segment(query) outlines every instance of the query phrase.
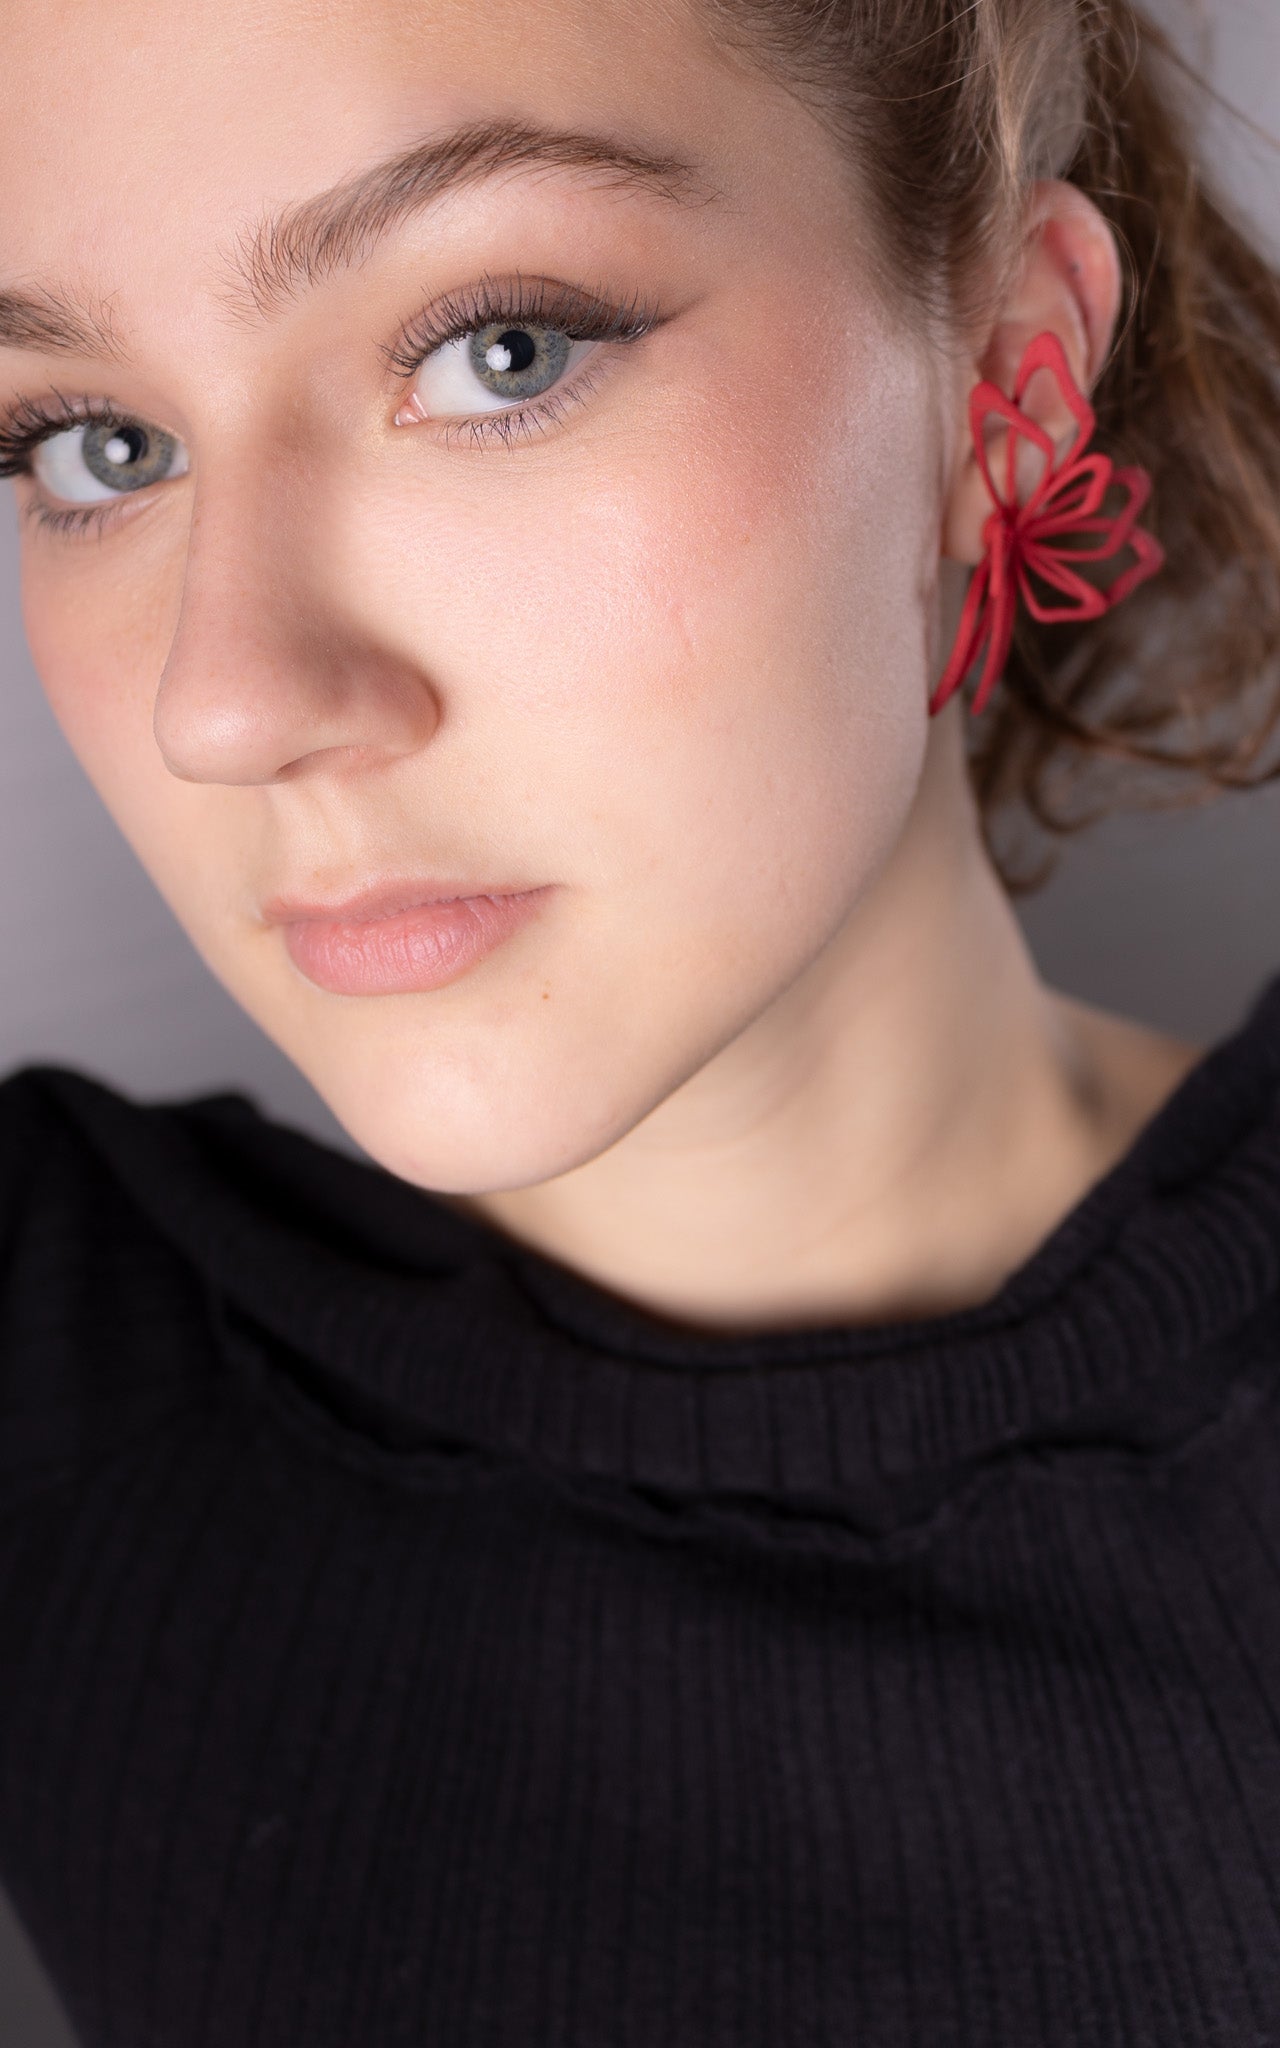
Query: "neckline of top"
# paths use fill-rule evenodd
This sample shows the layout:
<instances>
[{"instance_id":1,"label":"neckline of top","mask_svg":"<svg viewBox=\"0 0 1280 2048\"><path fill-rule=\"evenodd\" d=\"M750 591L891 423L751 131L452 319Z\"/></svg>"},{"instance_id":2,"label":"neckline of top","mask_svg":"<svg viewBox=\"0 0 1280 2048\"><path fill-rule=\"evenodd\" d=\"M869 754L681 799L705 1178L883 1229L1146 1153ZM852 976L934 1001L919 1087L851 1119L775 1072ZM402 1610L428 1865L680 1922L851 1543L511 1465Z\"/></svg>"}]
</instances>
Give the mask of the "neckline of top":
<instances>
[{"instance_id":1,"label":"neckline of top","mask_svg":"<svg viewBox=\"0 0 1280 2048\"><path fill-rule=\"evenodd\" d=\"M1227 1396L1242 1363L1274 1375L1280 1271L1280 973L1233 1032L1206 1051L1113 1166L986 1304L923 1320L704 1337L679 1331L380 1168L267 1118L243 1092L140 1105L73 1069L27 1070L60 1100L161 1234L182 1248L204 1277L231 1348L256 1376L267 1369L286 1395L321 1404L327 1429L355 1420L352 1455L391 1458L402 1479L431 1445L467 1443L587 1483L623 1484L631 1503L680 1500L697 1518L786 1513L787 1528L841 1525L841 1539L885 1549L923 1541L935 1515L997 1457L1082 1440L1155 1447L1196 1425Z\"/></svg>"},{"instance_id":2,"label":"neckline of top","mask_svg":"<svg viewBox=\"0 0 1280 2048\"><path fill-rule=\"evenodd\" d=\"M1092 1184L992 1295L979 1304L923 1317L847 1322L737 1333L679 1329L532 1247L522 1245L477 1218L446 1208L445 1214L473 1235L474 1249L506 1262L549 1321L598 1349L666 1365L727 1366L833 1358L862 1358L968 1343L994 1331L1026 1322L1089 1264L1107 1251L1124 1219L1136 1215L1147 1197L1168 1196L1230 1154L1270 1093L1280 1090L1280 977L1279 973L1265 984L1236 1028L1209 1047L1144 1124L1119 1160Z\"/></svg>"}]
</instances>

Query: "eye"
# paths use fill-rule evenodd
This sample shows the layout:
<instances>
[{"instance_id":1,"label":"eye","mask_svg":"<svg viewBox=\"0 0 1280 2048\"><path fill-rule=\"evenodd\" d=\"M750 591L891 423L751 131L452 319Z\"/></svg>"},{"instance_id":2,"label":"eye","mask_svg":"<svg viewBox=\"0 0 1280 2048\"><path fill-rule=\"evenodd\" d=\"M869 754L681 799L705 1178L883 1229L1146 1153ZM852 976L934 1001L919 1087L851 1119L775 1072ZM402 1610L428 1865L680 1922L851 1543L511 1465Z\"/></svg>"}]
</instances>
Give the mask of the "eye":
<instances>
[{"instance_id":1,"label":"eye","mask_svg":"<svg viewBox=\"0 0 1280 2048\"><path fill-rule=\"evenodd\" d=\"M30 465L32 473L51 495L78 505L105 501L187 472L189 464L186 449L174 436L139 422L89 421L45 437L31 452Z\"/></svg>"},{"instance_id":2,"label":"eye","mask_svg":"<svg viewBox=\"0 0 1280 2048\"><path fill-rule=\"evenodd\" d=\"M576 368L599 344L593 339L575 339L563 329L537 322L497 319L436 347L421 364L407 407L412 417L442 418L497 411L544 395Z\"/></svg>"}]
</instances>

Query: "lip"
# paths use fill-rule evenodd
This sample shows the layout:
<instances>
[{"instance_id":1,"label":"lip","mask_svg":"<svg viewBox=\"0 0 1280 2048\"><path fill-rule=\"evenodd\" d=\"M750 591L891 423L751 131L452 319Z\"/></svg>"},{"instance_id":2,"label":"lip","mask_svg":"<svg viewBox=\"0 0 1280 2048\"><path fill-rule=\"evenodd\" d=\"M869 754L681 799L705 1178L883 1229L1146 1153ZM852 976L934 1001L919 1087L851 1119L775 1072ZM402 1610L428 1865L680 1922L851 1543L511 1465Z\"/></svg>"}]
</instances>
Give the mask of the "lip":
<instances>
[{"instance_id":1,"label":"lip","mask_svg":"<svg viewBox=\"0 0 1280 2048\"><path fill-rule=\"evenodd\" d=\"M359 995L424 992L455 981L509 938L537 913L555 885L535 889L429 898L378 916L368 913L369 895L356 899L366 914L354 917L346 908L339 916L309 908L305 914L283 920L284 943L296 968L314 984L331 993Z\"/></svg>"},{"instance_id":2,"label":"lip","mask_svg":"<svg viewBox=\"0 0 1280 2048\"><path fill-rule=\"evenodd\" d=\"M351 923L388 917L398 912L438 901L471 900L483 897L522 895L531 892L521 883L490 885L470 879L451 880L426 877L407 877L373 884L343 900L324 903L276 896L264 902L261 914L264 922L285 924L312 920L330 923Z\"/></svg>"}]
</instances>

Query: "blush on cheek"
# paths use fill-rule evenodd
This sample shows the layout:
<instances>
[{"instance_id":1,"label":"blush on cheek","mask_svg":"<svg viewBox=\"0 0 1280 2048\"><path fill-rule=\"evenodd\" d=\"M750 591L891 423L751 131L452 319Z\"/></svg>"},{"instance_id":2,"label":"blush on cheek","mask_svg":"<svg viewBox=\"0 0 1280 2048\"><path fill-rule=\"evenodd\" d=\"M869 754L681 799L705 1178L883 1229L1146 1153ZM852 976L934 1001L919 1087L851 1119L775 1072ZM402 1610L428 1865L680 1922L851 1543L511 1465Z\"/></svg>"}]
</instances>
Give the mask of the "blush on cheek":
<instances>
[{"instance_id":1,"label":"blush on cheek","mask_svg":"<svg viewBox=\"0 0 1280 2048\"><path fill-rule=\"evenodd\" d=\"M871 434L894 430L893 408L851 407L836 433L806 393L750 407L731 389L717 406L686 401L665 442L637 445L625 475L617 468L566 504L570 598L548 613L538 663L554 662L579 750L574 771L607 812L609 857L646 898L637 915L663 930L678 893L677 929L700 936L684 966L691 973L709 931L720 970L731 953L750 961L822 943L898 828L920 763L920 721L905 707L901 672L912 643L911 576L876 514ZM842 435L861 446L862 462L853 459Z\"/></svg>"},{"instance_id":2,"label":"blush on cheek","mask_svg":"<svg viewBox=\"0 0 1280 2048\"><path fill-rule=\"evenodd\" d=\"M919 594L918 557L930 517L923 367L917 356L875 345L874 334L858 348L845 336L839 364L811 349L803 375L784 375L785 345L768 388L781 395L742 410L733 433L709 438L679 498L662 596L671 642L671 688L699 692L697 721L714 744L701 756L701 771L716 781L725 830L737 806L743 855L805 929L826 930L895 842L914 797L926 743L926 622Z\"/></svg>"},{"instance_id":3,"label":"blush on cheek","mask_svg":"<svg viewBox=\"0 0 1280 2048\"><path fill-rule=\"evenodd\" d=\"M884 695L910 687L912 663L924 660L917 560L929 518L917 365L902 354L844 346L840 382L830 361L812 349L803 376L791 370L785 336L755 377L739 376L715 405L685 406L667 461L641 465L605 507L593 500L594 584L629 602L625 631L654 638L672 688L685 688L704 661L716 667L729 647L740 660L743 700L751 696L753 670L836 666Z\"/></svg>"},{"instance_id":4,"label":"blush on cheek","mask_svg":"<svg viewBox=\"0 0 1280 2048\"><path fill-rule=\"evenodd\" d=\"M770 599L762 580L795 590L797 602L821 588L825 605L855 602L864 615L906 602L922 532L929 526L927 385L922 357L869 311L852 320L844 293L816 294L809 278L791 297L802 310L791 323L720 320L708 361L693 366L698 403L683 406L663 537L673 574L666 579L679 618L690 616L677 594L681 584L724 609L751 612ZM768 301L785 306L788 294L775 288ZM794 631L812 630L798 609Z\"/></svg>"}]
</instances>

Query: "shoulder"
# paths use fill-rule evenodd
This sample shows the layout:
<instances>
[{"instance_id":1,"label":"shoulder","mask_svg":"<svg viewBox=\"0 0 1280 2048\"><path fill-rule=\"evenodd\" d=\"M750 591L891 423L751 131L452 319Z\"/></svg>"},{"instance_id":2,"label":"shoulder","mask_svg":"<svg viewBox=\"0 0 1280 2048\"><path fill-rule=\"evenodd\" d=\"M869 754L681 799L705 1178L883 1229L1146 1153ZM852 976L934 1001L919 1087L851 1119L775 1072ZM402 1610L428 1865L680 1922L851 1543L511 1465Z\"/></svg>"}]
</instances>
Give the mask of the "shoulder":
<instances>
[{"instance_id":1,"label":"shoulder","mask_svg":"<svg viewBox=\"0 0 1280 2048\"><path fill-rule=\"evenodd\" d=\"M86 1142L84 1106L99 1104L109 1113L124 1121L137 1116L141 1107L111 1085L81 1070L52 1064L29 1063L0 1076L0 1216L15 1224L26 1202L64 1177L80 1177L93 1171L92 1147Z\"/></svg>"},{"instance_id":2,"label":"shoulder","mask_svg":"<svg viewBox=\"0 0 1280 2048\"><path fill-rule=\"evenodd\" d=\"M25 1065L0 1076L0 1187L4 1184L5 1169L17 1166L27 1152L47 1112L47 1105L39 1084L40 1068Z\"/></svg>"},{"instance_id":3,"label":"shoulder","mask_svg":"<svg viewBox=\"0 0 1280 2048\"><path fill-rule=\"evenodd\" d=\"M1106 1010L1054 989L1051 993L1055 1011L1078 1051L1099 1126L1107 1132L1111 1150L1119 1157L1170 1101L1213 1049L1163 1032L1123 1014Z\"/></svg>"},{"instance_id":4,"label":"shoulder","mask_svg":"<svg viewBox=\"0 0 1280 2048\"><path fill-rule=\"evenodd\" d=\"M1246 1183L1258 1190L1253 1207L1268 1214L1270 1231L1280 1237L1280 1026L1280 976L1276 974L1243 1007L1235 1026L1206 1047L1054 990L1049 991L1069 1058L1075 1063L1080 1099L1094 1128L1104 1168L1124 1161L1159 1186L1186 1188L1200 1179Z\"/></svg>"},{"instance_id":5,"label":"shoulder","mask_svg":"<svg viewBox=\"0 0 1280 2048\"><path fill-rule=\"evenodd\" d=\"M138 1140L147 1116L147 1106L79 1069L30 1063L0 1076L0 1310L12 1313L15 1293L42 1288L47 1301L47 1320L54 1320L59 1286L73 1287L89 1262L103 1272L113 1250L147 1235L141 1216L127 1200L115 1153L127 1154ZM100 1123L114 1132L115 1147L102 1142Z\"/></svg>"},{"instance_id":6,"label":"shoulder","mask_svg":"<svg viewBox=\"0 0 1280 2048\"><path fill-rule=\"evenodd\" d=\"M216 1364L201 1278L131 1197L118 1167L147 1122L147 1106L75 1069L30 1065L0 1076L0 1507L5 1513L59 1479L85 1473L119 1445L173 1410L205 1401ZM115 1144L103 1144L90 1125L93 1112L120 1125Z\"/></svg>"},{"instance_id":7,"label":"shoulder","mask_svg":"<svg viewBox=\"0 0 1280 2048\"><path fill-rule=\"evenodd\" d=\"M0 1077L0 1243L15 1229L24 1200L56 1141L59 1120L56 1098L45 1085L46 1076L59 1070L31 1064L14 1069Z\"/></svg>"}]
</instances>

